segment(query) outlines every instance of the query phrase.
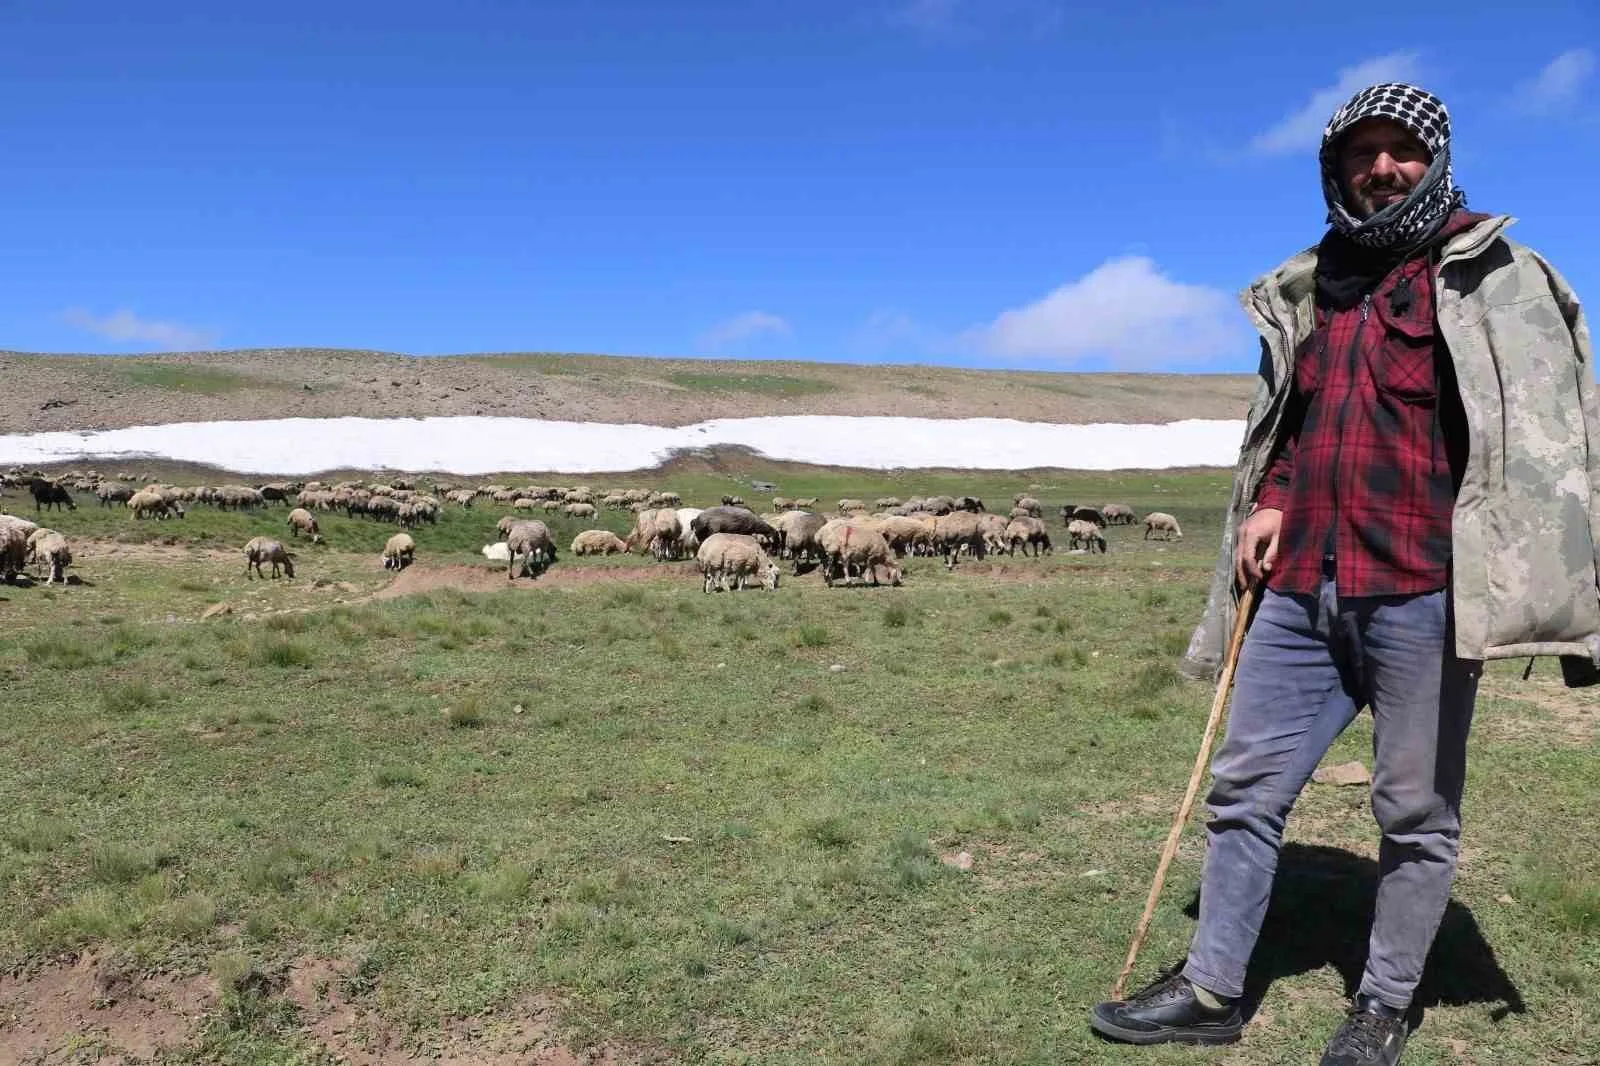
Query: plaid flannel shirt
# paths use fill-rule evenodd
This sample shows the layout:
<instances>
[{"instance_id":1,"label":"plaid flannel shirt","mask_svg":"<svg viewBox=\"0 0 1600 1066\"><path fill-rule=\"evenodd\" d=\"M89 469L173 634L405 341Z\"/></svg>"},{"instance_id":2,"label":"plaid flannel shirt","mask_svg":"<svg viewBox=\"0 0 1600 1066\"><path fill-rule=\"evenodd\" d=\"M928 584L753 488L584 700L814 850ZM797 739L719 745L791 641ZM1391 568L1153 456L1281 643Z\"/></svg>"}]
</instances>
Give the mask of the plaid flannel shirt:
<instances>
[{"instance_id":1,"label":"plaid flannel shirt","mask_svg":"<svg viewBox=\"0 0 1600 1066\"><path fill-rule=\"evenodd\" d=\"M1466 428L1449 354L1435 336L1432 262L1423 253L1397 266L1356 307L1340 310L1317 309L1317 327L1296 354L1293 388L1278 449L1257 497L1256 506L1284 511L1278 557L1269 584L1279 592L1317 593L1326 556L1336 557L1336 581L1340 596L1404 595L1433 591L1448 585L1452 544L1451 517L1465 464ZM1475 223L1481 216L1459 212L1447 224L1443 237Z\"/></svg>"}]
</instances>

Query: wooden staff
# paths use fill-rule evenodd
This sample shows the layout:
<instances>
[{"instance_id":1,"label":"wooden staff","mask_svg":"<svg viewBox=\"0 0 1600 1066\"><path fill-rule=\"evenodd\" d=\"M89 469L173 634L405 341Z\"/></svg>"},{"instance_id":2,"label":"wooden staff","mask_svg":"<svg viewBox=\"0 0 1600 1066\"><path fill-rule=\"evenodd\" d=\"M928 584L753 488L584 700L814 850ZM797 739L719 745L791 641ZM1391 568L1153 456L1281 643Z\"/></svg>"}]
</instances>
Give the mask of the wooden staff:
<instances>
[{"instance_id":1,"label":"wooden staff","mask_svg":"<svg viewBox=\"0 0 1600 1066\"><path fill-rule=\"evenodd\" d=\"M1185 793L1175 816L1152 883L1143 912L1122 969L1117 978L1111 996L1114 1001L1123 999L1126 981L1134 967L1138 953L1148 932L1168 870L1177 850L1183 827L1188 819L1201 781L1207 767L1214 739L1221 720L1255 597L1256 586L1252 583L1244 592L1239 603L1237 617L1210 714L1202 737L1200 749Z\"/></svg>"}]
</instances>

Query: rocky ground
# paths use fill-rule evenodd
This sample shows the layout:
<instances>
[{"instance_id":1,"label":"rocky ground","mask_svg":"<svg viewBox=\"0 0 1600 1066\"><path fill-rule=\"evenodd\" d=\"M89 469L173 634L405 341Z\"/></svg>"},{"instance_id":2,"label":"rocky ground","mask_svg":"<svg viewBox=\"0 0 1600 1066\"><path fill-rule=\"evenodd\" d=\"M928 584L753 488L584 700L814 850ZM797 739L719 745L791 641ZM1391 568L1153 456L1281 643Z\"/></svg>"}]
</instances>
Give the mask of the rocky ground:
<instances>
[{"instance_id":1,"label":"rocky ground","mask_svg":"<svg viewBox=\"0 0 1600 1066\"><path fill-rule=\"evenodd\" d=\"M0 351L0 433L114 428L179 421L286 417L488 415L678 426L711 418L798 414L889 415L948 418L1007 417L1031 421L1156 423L1188 418L1242 418L1252 391L1250 375L1094 374L975 370L921 366L683 360L584 355L538 354L413 357L381 352L314 349L269 350L146 356L41 355Z\"/></svg>"}]
</instances>

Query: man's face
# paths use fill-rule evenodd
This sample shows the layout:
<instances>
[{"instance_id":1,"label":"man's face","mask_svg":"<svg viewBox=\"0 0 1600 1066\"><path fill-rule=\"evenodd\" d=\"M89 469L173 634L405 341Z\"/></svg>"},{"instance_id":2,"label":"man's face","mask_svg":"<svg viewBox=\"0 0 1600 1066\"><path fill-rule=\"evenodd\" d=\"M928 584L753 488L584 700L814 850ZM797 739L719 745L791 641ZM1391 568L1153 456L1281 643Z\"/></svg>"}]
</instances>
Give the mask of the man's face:
<instances>
[{"instance_id":1,"label":"man's face","mask_svg":"<svg viewBox=\"0 0 1600 1066\"><path fill-rule=\"evenodd\" d=\"M1367 119L1355 125L1343 136L1338 155L1339 177L1345 191L1347 209L1358 218L1365 219L1390 204L1404 199L1424 176L1432 159L1425 146L1404 126L1386 119Z\"/></svg>"}]
</instances>

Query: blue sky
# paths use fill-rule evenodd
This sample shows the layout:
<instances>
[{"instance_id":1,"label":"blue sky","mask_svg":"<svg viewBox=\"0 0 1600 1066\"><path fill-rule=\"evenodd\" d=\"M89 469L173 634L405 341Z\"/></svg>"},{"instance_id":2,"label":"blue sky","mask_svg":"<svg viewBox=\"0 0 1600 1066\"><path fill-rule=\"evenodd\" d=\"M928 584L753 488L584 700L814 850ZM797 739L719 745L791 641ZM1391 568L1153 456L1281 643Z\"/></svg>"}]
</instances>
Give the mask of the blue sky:
<instances>
[{"instance_id":1,"label":"blue sky","mask_svg":"<svg viewBox=\"0 0 1600 1066\"><path fill-rule=\"evenodd\" d=\"M1073 369L1251 370L1255 347L1234 296L1252 277L1317 239L1324 225L1314 154L1322 122L1350 91L1375 80L1412 79L1444 96L1456 125L1456 174L1473 208L1517 215L1516 236L1547 254L1591 303L1600 301L1594 174L1600 166L1600 6L1589 1L1374 5L1327 4L926 0L666 3L336 2L253 5L15 0L0 5L0 264L0 349L116 352L292 346L362 347L414 353L541 350Z\"/></svg>"}]
</instances>

